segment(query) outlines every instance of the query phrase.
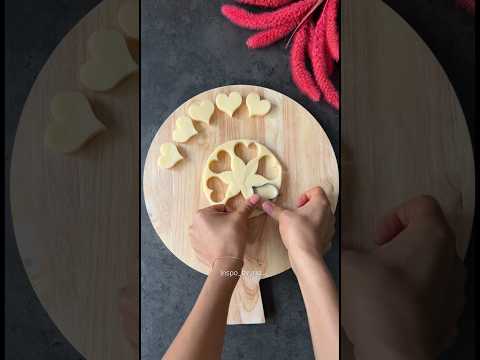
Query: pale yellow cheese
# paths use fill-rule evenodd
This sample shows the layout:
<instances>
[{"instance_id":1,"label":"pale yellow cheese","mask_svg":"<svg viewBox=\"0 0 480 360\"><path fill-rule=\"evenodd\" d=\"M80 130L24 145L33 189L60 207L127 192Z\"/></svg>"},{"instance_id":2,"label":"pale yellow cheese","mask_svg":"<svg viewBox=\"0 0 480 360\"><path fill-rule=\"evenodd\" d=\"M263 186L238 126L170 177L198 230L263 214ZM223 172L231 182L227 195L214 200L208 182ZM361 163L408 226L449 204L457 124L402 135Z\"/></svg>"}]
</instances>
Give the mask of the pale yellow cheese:
<instances>
[{"instance_id":1,"label":"pale yellow cheese","mask_svg":"<svg viewBox=\"0 0 480 360\"><path fill-rule=\"evenodd\" d=\"M222 92L216 96L216 105L218 109L227 114L231 117L233 117L234 112L239 108L242 102L242 96L237 92L231 92L228 96Z\"/></svg>"},{"instance_id":2,"label":"pale yellow cheese","mask_svg":"<svg viewBox=\"0 0 480 360\"><path fill-rule=\"evenodd\" d=\"M89 89L96 91L106 91L111 89L117 85L120 81L138 70L138 66L133 59L130 53L125 40L120 32L113 30L102 30L92 34L88 42L88 48L92 58L80 67L80 80L83 85Z\"/></svg>"},{"instance_id":3,"label":"pale yellow cheese","mask_svg":"<svg viewBox=\"0 0 480 360\"><path fill-rule=\"evenodd\" d=\"M249 93L246 99L246 102L250 117L257 116L263 116L269 113L270 109L271 109L271 105L270 101L266 100L267 99L260 100L260 96L256 93Z\"/></svg>"},{"instance_id":4,"label":"pale yellow cheese","mask_svg":"<svg viewBox=\"0 0 480 360\"><path fill-rule=\"evenodd\" d=\"M191 105L188 109L188 113L190 117L194 120L200 121L209 124L211 116L213 115L214 111L214 105L211 101L207 100L205 100L198 103L195 103Z\"/></svg>"},{"instance_id":5,"label":"pale yellow cheese","mask_svg":"<svg viewBox=\"0 0 480 360\"><path fill-rule=\"evenodd\" d=\"M172 137L174 141L182 143L187 141L193 136L199 132L195 128L192 121L189 117L185 116L181 116L176 119L176 127L172 133Z\"/></svg>"},{"instance_id":6,"label":"pale yellow cheese","mask_svg":"<svg viewBox=\"0 0 480 360\"><path fill-rule=\"evenodd\" d=\"M175 144L171 143L165 143L160 146L160 155L157 160L157 165L161 168L166 169L171 168L184 158L182 156L179 152Z\"/></svg>"},{"instance_id":7,"label":"pale yellow cheese","mask_svg":"<svg viewBox=\"0 0 480 360\"><path fill-rule=\"evenodd\" d=\"M261 186L254 188L254 192L259 195L264 199L269 200L275 199L279 195L279 191L278 188L271 184L268 183Z\"/></svg>"},{"instance_id":8,"label":"pale yellow cheese","mask_svg":"<svg viewBox=\"0 0 480 360\"><path fill-rule=\"evenodd\" d=\"M269 184L280 190L282 179L282 168L280 163L271 151L263 145L252 140L244 139L230 141L216 147L208 159L202 174L202 189L210 204L225 204L232 198L241 193L246 200L248 198L254 194L254 189ZM223 199L215 202L212 198L213 189L208 187L209 180L216 177L221 180L227 187L225 195ZM247 147L253 143L256 147L256 156L246 163L235 153L235 145L242 144ZM230 168L228 171L214 172L211 167L212 163L219 160L218 156L220 152L224 152L228 153L230 160ZM268 157L268 169L264 172L272 176L268 178L257 173L260 160L265 157ZM262 212L256 212L254 216L258 215Z\"/></svg>"},{"instance_id":9,"label":"pale yellow cheese","mask_svg":"<svg viewBox=\"0 0 480 360\"><path fill-rule=\"evenodd\" d=\"M51 102L51 107L52 119L47 127L45 135L45 144L50 148L56 151L64 153L70 153L77 150L89 140L99 133L107 129L96 117L86 97L81 92L64 92L56 95Z\"/></svg>"}]
</instances>

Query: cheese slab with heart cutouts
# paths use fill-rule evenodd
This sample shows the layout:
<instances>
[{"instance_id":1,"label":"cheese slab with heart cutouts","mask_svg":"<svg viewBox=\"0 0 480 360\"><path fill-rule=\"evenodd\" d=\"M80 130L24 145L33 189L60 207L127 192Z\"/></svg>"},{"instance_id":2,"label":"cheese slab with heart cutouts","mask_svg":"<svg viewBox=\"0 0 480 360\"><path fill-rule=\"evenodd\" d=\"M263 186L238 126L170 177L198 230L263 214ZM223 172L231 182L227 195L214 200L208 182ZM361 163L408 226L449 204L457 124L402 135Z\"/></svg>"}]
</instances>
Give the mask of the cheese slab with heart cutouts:
<instances>
[{"instance_id":1,"label":"cheese slab with heart cutouts","mask_svg":"<svg viewBox=\"0 0 480 360\"><path fill-rule=\"evenodd\" d=\"M194 120L200 121L209 124L211 116L213 115L214 111L214 105L211 101L207 100L205 100L200 102L192 104L188 109L188 113L190 117Z\"/></svg>"},{"instance_id":2,"label":"cheese slab with heart cutouts","mask_svg":"<svg viewBox=\"0 0 480 360\"><path fill-rule=\"evenodd\" d=\"M126 35L131 38L138 40L139 38L139 0L131 0L125 2L121 7L118 15L118 19L120 26Z\"/></svg>"},{"instance_id":3,"label":"cheese slab with heart cutouts","mask_svg":"<svg viewBox=\"0 0 480 360\"><path fill-rule=\"evenodd\" d=\"M256 93L249 93L246 99L246 104L249 112L249 116L251 117L256 116L263 116L269 113L270 109L271 109L271 105L270 101L266 100L267 99L260 100L260 96Z\"/></svg>"},{"instance_id":4,"label":"cheese slab with heart cutouts","mask_svg":"<svg viewBox=\"0 0 480 360\"><path fill-rule=\"evenodd\" d=\"M246 199L254 194L254 189L269 184L280 190L282 179L282 168L280 163L273 153L265 146L252 140L244 139L230 141L216 147L208 158L202 174L202 182L201 187L210 204L225 204L231 199L240 194ZM255 156L246 162L235 153L235 147L240 144L248 148L251 144L255 146ZM226 188L223 198L215 200L213 196L216 189L212 189L208 183L213 179L222 182ZM216 172L214 163L219 161L219 153L227 153L229 160L228 169L223 171ZM251 217L261 215L262 211L255 211ZM260 171L260 164L262 161L262 171Z\"/></svg>"},{"instance_id":5,"label":"cheese slab with heart cutouts","mask_svg":"<svg viewBox=\"0 0 480 360\"><path fill-rule=\"evenodd\" d=\"M173 141L182 143L188 141L192 137L198 133L194 126L192 121L189 117L185 116L180 116L176 121L176 127L172 134Z\"/></svg>"},{"instance_id":6,"label":"cheese slab with heart cutouts","mask_svg":"<svg viewBox=\"0 0 480 360\"><path fill-rule=\"evenodd\" d=\"M242 102L242 96L237 92L231 92L228 96L224 93L217 94L215 102L218 109L232 117L235 112L240 106Z\"/></svg>"},{"instance_id":7,"label":"cheese slab with heart cutouts","mask_svg":"<svg viewBox=\"0 0 480 360\"><path fill-rule=\"evenodd\" d=\"M80 80L84 86L91 90L98 91L106 91L111 89L124 79L138 70L138 66L135 62L130 53L125 40L120 32L113 30L102 30L92 34L88 42L88 50L92 57L89 61L82 65L80 72Z\"/></svg>"},{"instance_id":8,"label":"cheese slab with heart cutouts","mask_svg":"<svg viewBox=\"0 0 480 360\"><path fill-rule=\"evenodd\" d=\"M75 151L82 147L85 143L99 133L107 129L96 117L86 97L81 92L66 92L57 94L51 101L51 107L52 119L47 127L45 135L45 144L50 148L56 151L64 153L70 153Z\"/></svg>"},{"instance_id":9,"label":"cheese slab with heart cutouts","mask_svg":"<svg viewBox=\"0 0 480 360\"><path fill-rule=\"evenodd\" d=\"M157 160L157 164L160 168L164 169L168 169L174 166L184 158L179 152L175 144L171 143L165 143L160 146L160 155Z\"/></svg>"}]
</instances>

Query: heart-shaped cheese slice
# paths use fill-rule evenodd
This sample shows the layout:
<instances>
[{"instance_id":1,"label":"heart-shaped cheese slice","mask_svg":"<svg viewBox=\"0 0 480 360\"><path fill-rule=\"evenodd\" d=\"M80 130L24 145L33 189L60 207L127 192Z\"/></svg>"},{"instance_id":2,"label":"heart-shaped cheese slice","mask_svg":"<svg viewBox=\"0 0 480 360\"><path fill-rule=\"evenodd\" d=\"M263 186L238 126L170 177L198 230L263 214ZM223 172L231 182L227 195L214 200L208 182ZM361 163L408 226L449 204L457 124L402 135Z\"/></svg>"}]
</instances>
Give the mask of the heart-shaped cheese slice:
<instances>
[{"instance_id":1,"label":"heart-shaped cheese slice","mask_svg":"<svg viewBox=\"0 0 480 360\"><path fill-rule=\"evenodd\" d=\"M139 38L139 0L131 0L124 3L121 7L119 11L118 18L119 23L122 29L128 37L138 40Z\"/></svg>"},{"instance_id":2,"label":"heart-shaped cheese slice","mask_svg":"<svg viewBox=\"0 0 480 360\"><path fill-rule=\"evenodd\" d=\"M242 102L242 96L237 92L232 92L227 96L226 94L222 93L218 94L216 97L216 105L221 111L226 113L227 114L231 117L233 117L234 112L239 108Z\"/></svg>"},{"instance_id":3,"label":"heart-shaped cheese slice","mask_svg":"<svg viewBox=\"0 0 480 360\"><path fill-rule=\"evenodd\" d=\"M157 160L157 165L161 168L166 169L171 168L178 162L183 159L182 155L179 152L175 144L171 143L165 143L160 145L160 155Z\"/></svg>"},{"instance_id":4,"label":"heart-shaped cheese slice","mask_svg":"<svg viewBox=\"0 0 480 360\"><path fill-rule=\"evenodd\" d=\"M260 100L260 96L256 93L249 93L246 99L246 102L250 117L257 116L264 116L270 111L271 107L271 103L267 100Z\"/></svg>"},{"instance_id":5,"label":"heart-shaped cheese slice","mask_svg":"<svg viewBox=\"0 0 480 360\"><path fill-rule=\"evenodd\" d=\"M180 116L176 121L176 127L172 133L172 137L174 141L182 143L187 141L193 136L198 133L194 126L192 121L189 117L185 116Z\"/></svg>"},{"instance_id":6,"label":"heart-shaped cheese slice","mask_svg":"<svg viewBox=\"0 0 480 360\"><path fill-rule=\"evenodd\" d=\"M46 130L45 137L45 142L47 146L54 150L64 153L70 153L76 151L90 139L107 128L96 118L86 97L81 92L64 92L56 95L51 102L51 107L52 119Z\"/></svg>"},{"instance_id":7,"label":"heart-shaped cheese slice","mask_svg":"<svg viewBox=\"0 0 480 360\"><path fill-rule=\"evenodd\" d=\"M207 100L205 100L198 103L195 103L191 105L188 109L189 116L193 119L199 121L209 124L210 119L214 112L214 105L211 101Z\"/></svg>"},{"instance_id":8,"label":"heart-shaped cheese slice","mask_svg":"<svg viewBox=\"0 0 480 360\"><path fill-rule=\"evenodd\" d=\"M88 48L93 58L83 65L80 70L80 81L89 89L96 91L106 91L111 89L117 85L120 81L138 70L138 66L133 59L130 53L125 40L121 34L117 31L111 30L103 30L93 33L88 42Z\"/></svg>"}]
</instances>

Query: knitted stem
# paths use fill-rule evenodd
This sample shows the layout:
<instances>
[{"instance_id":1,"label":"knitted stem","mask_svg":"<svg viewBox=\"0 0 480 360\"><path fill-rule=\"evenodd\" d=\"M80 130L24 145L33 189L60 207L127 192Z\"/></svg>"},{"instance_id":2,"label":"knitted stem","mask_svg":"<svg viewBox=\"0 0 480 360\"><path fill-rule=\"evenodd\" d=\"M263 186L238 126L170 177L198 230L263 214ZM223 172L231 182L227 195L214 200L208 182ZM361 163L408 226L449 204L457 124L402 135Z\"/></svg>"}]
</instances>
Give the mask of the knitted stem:
<instances>
[{"instance_id":1,"label":"knitted stem","mask_svg":"<svg viewBox=\"0 0 480 360\"><path fill-rule=\"evenodd\" d=\"M323 94L326 101L336 109L339 110L339 98L338 93L328 76L328 64L326 59L325 18L324 13L322 13L315 28L315 34L313 38L313 44L311 58L313 70L317 84Z\"/></svg>"},{"instance_id":2,"label":"knitted stem","mask_svg":"<svg viewBox=\"0 0 480 360\"><path fill-rule=\"evenodd\" d=\"M337 30L337 18L338 4L338 0L327 0L324 11L325 12L326 30L326 39L327 49L331 57L337 62L339 61L339 38Z\"/></svg>"},{"instance_id":3,"label":"knitted stem","mask_svg":"<svg viewBox=\"0 0 480 360\"><path fill-rule=\"evenodd\" d=\"M235 0L239 3L256 6L261 7L271 8L275 8L283 6L293 1L294 0Z\"/></svg>"},{"instance_id":4,"label":"knitted stem","mask_svg":"<svg viewBox=\"0 0 480 360\"><path fill-rule=\"evenodd\" d=\"M304 94L314 101L319 101L321 94L311 74L306 66L306 60L307 42L309 38L308 30L310 22L309 20L299 28L293 39L291 50L291 55L290 59L292 79L299 89Z\"/></svg>"},{"instance_id":5,"label":"knitted stem","mask_svg":"<svg viewBox=\"0 0 480 360\"><path fill-rule=\"evenodd\" d=\"M258 48L263 48L269 46L287 36L293 29L295 25L294 22L286 25L280 26L270 29L258 32L248 38L246 43L248 47L253 49Z\"/></svg>"},{"instance_id":6,"label":"knitted stem","mask_svg":"<svg viewBox=\"0 0 480 360\"><path fill-rule=\"evenodd\" d=\"M252 13L234 5L223 5L221 9L223 15L229 19L230 21L238 26L254 30L261 30L298 22L317 0L302 0L292 4L271 12L259 13Z\"/></svg>"}]
</instances>

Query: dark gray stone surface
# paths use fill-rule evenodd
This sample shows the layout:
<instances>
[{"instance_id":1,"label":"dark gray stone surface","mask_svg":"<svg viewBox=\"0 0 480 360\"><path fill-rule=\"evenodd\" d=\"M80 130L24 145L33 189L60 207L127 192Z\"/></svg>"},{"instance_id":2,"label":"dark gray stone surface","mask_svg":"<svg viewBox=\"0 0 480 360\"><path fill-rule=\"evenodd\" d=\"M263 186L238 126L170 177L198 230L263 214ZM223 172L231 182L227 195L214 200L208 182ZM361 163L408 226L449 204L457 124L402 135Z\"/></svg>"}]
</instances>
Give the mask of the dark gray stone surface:
<instances>
[{"instance_id":1,"label":"dark gray stone surface","mask_svg":"<svg viewBox=\"0 0 480 360\"><path fill-rule=\"evenodd\" d=\"M271 87L288 95L301 103L318 118L338 152L338 117L327 105L311 103L301 96L291 82L288 69L288 54L281 46L259 51L249 51L242 45L250 32L236 28L221 17L219 7L222 1L188 1L142 0L143 9L142 66L142 125L141 129L142 165L151 140L164 119L183 101L203 90L228 83L248 83ZM6 52L5 171L7 175L16 126L26 98L36 76L54 48L63 37L99 0L72 1L68 0L6 0ZM159 359L191 308L205 277L186 267L167 250L158 239L142 207L142 335L142 359ZM46 314L29 283L16 247L9 210L5 216L5 321L5 359L78 359L82 358L65 339ZM262 291L269 323L261 326L241 326L228 329L225 344L225 359L291 358L310 359L312 355L304 308L294 276L290 271L263 282ZM471 128L474 121L475 100L474 65L474 24L471 18L453 7L450 1L410 0L387 0L389 4L411 23L432 49L447 72L458 94ZM473 296L469 297L459 340L447 356L451 359L473 359ZM328 257L330 267L337 278L338 247ZM473 269L472 248L466 264ZM8 175L4 191L8 210ZM473 285L470 281L469 294L473 295Z\"/></svg>"}]
</instances>

